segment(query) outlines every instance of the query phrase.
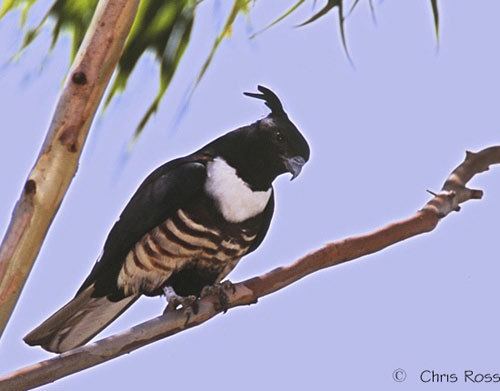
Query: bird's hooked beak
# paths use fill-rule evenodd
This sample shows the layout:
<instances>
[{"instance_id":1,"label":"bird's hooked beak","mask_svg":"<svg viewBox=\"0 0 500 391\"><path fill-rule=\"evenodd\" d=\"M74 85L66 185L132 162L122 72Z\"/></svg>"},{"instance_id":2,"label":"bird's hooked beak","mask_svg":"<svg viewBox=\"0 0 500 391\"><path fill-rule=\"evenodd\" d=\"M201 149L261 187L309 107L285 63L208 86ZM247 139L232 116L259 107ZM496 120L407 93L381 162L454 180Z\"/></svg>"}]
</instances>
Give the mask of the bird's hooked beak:
<instances>
[{"instance_id":1,"label":"bird's hooked beak","mask_svg":"<svg viewBox=\"0 0 500 391\"><path fill-rule=\"evenodd\" d=\"M289 158L283 158L284 164L287 169L292 175L292 176L291 180L295 179L300 173L304 164L306 163L305 159L300 156L296 156Z\"/></svg>"}]
</instances>

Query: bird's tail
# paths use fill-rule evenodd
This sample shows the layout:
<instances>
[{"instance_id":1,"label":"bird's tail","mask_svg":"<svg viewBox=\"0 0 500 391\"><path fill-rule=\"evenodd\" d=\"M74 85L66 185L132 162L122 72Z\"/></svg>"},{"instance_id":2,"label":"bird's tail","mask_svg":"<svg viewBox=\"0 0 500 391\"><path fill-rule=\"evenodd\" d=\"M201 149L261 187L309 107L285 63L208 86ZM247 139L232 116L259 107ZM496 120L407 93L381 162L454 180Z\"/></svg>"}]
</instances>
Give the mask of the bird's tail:
<instances>
[{"instance_id":1,"label":"bird's tail","mask_svg":"<svg viewBox=\"0 0 500 391\"><path fill-rule=\"evenodd\" d=\"M24 337L24 341L31 346L39 345L46 350L57 353L61 353L82 345L86 343L102 330L120 315L132 304L138 299L139 295L129 296L117 301L113 301L106 297L91 297L95 287L92 285L82 291L74 298L40 325Z\"/></svg>"}]
</instances>

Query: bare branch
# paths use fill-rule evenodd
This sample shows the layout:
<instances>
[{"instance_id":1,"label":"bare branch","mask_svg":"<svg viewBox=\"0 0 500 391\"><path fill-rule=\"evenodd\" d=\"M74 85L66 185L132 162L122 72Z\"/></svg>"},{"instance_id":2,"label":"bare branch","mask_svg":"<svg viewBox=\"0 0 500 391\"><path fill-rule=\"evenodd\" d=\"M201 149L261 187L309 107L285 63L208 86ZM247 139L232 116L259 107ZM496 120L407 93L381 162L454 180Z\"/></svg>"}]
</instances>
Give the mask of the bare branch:
<instances>
[{"instance_id":1,"label":"bare branch","mask_svg":"<svg viewBox=\"0 0 500 391\"><path fill-rule=\"evenodd\" d=\"M109 0L100 1L88 31L68 75L45 140L37 160L25 184L19 200L14 209L9 227L0 248L0 336L5 328L40 249L51 223L78 168L78 162L93 118L109 80L122 52L123 46L135 16L139 0Z\"/></svg>"},{"instance_id":2,"label":"bare branch","mask_svg":"<svg viewBox=\"0 0 500 391\"><path fill-rule=\"evenodd\" d=\"M277 268L266 274L236 284L234 291L226 291L230 307L245 305L256 303L259 298L283 288L311 273L379 251L386 247L422 233L432 231L437 225L441 218L458 208L459 204L471 199L480 199L483 191L467 189L466 184L475 175L487 170L491 164L500 164L500 146L495 146L476 153L467 152L465 160L451 174L445 182L441 191L437 194L419 211L409 218L396 222L370 233L333 242L305 256L288 266ZM156 341L203 323L221 312L215 297L208 297L200 300L198 313L194 314L181 310L169 313L145 322L121 333L59 355L53 358L24 368L0 378L0 389L23 390L47 384L68 375L113 359Z\"/></svg>"}]
</instances>

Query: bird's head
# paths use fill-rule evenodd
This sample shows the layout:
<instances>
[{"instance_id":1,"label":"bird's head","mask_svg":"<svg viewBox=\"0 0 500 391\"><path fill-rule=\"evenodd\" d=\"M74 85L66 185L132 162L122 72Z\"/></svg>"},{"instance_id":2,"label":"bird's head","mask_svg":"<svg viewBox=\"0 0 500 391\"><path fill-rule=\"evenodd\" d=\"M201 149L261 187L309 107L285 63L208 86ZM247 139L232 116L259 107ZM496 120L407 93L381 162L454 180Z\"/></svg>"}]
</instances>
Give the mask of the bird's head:
<instances>
[{"instance_id":1,"label":"bird's head","mask_svg":"<svg viewBox=\"0 0 500 391\"><path fill-rule=\"evenodd\" d=\"M245 95L263 100L271 111L269 115L248 126L242 127L223 136L215 142L222 156L230 165L236 169L239 176L244 180L255 190L267 190L277 176L289 172L293 179L299 175L304 164L310 159L310 148L305 138L288 117L277 95L268 88L258 85L259 93L244 92Z\"/></svg>"},{"instance_id":2,"label":"bird's head","mask_svg":"<svg viewBox=\"0 0 500 391\"><path fill-rule=\"evenodd\" d=\"M255 132L255 136L262 139L262 151L267 153L270 160L275 168L278 175L285 172L290 172L293 180L299 175L303 166L308 160L310 156L310 149L306 140L294 124L291 122L283 108L282 104L276 94L266 87L258 86L258 90L262 93L244 93L245 95L264 100L266 104L271 110L270 114L256 123L257 127Z\"/></svg>"}]
</instances>

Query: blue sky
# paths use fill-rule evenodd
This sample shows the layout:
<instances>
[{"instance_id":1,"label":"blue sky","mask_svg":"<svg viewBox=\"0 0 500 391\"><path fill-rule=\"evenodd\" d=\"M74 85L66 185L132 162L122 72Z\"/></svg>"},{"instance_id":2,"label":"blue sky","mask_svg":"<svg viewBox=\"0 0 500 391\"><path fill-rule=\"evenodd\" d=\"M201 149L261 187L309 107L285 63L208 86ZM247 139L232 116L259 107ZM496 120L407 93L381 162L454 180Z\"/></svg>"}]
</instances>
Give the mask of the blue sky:
<instances>
[{"instance_id":1,"label":"blue sky","mask_svg":"<svg viewBox=\"0 0 500 391\"><path fill-rule=\"evenodd\" d=\"M10 323L0 343L0 372L4 373L50 356L47 352L26 346L20 338L73 296L99 254L107 232L142 179L160 163L193 151L218 135L268 114L264 105L241 94L263 83L278 92L288 113L310 142L313 156L297 181L280 178L276 183L276 211L271 230L260 249L243 260L229 278L236 282L288 263L327 242L368 231L415 212L429 199L425 189L438 190L451 169L463 159L465 149L476 150L498 143L500 59L497 49L499 2L485 0L478 8L463 0L441 5L441 48L437 51L428 2L376 1L377 24L373 24L366 1L346 21L347 38L355 68L348 63L339 42L336 17L332 14L300 30L291 27L309 16L309 7L251 42L247 36L283 11L275 2L257 2L249 20L238 19L231 40L224 41L181 122L175 122L181 102L209 50L218 25L213 0L200 5L192 43L158 113L126 160L123 151L137 123L157 90L156 66L151 56L142 59L126 90L94 123L74 182L53 224ZM493 170L474 179L473 187L485 189L485 199L464 204L461 212L450 215L434 231L359 260L316 273L250 307L238 308L203 325L95 368L73 375L43 389L52 390L87 390L90 386L135 389L142 387L233 390L280 389L300 390L421 389L429 386L418 379L424 369L461 374L466 368L485 373L499 371L498 362L498 229L500 186L497 173ZM4 232L18 194L43 140L69 61L69 38L64 38L51 54L47 54L51 36L47 29L16 63L6 63L20 43L17 13L12 13L0 23L0 101L2 125L0 148L0 231ZM165 305L162 298L142 300L99 336L111 334L159 314ZM397 368L405 368L409 378L397 385L390 374ZM33 12L32 24L43 11L41 5ZM441 384L439 389L459 389L456 384Z\"/></svg>"}]
</instances>

